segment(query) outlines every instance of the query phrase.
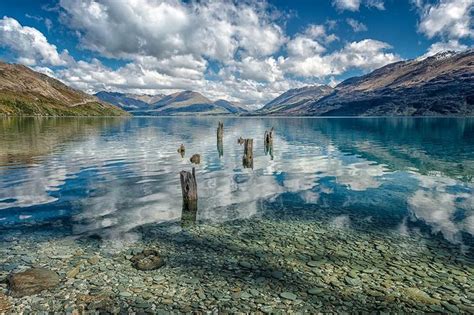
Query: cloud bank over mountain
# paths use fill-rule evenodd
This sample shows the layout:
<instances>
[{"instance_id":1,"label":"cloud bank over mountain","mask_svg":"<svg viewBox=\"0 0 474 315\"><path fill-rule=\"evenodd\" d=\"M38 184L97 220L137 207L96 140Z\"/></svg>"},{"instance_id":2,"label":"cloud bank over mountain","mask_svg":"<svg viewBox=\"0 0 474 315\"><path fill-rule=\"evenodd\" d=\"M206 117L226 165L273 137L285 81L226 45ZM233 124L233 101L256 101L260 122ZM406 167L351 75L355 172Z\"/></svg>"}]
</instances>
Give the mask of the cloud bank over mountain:
<instances>
[{"instance_id":1,"label":"cloud bank over mountain","mask_svg":"<svg viewBox=\"0 0 474 315\"><path fill-rule=\"evenodd\" d=\"M88 57L82 58L80 53L73 54L71 49L61 49L39 30L21 23L13 17L4 16L0 21L0 47L15 56L12 61L24 64L91 93L103 90L150 94L171 93L180 90L197 90L214 99L222 98L247 104L262 104L291 88L312 84L340 81L339 77L355 71L364 73L392 62L403 59L392 44L380 38L363 37L359 39L343 38L335 32L336 28L345 28L345 32L364 34L371 28L356 18L337 19L347 12L354 14L364 9L376 12L388 12L387 6L380 0L335 0L331 2L336 19L317 24L313 23L301 24L297 31L288 31L286 26L293 13L266 2L248 1L239 2L217 1L137 0L133 1L95 0L80 1L61 0L51 9L57 17L53 25L59 25L65 36L74 37L77 43L75 49ZM425 54L431 55L446 48L460 50L470 47L461 40L472 40L472 0L442 0L433 3L419 0L412 3L419 17L418 25L414 26L421 36L434 41Z\"/></svg>"}]
</instances>

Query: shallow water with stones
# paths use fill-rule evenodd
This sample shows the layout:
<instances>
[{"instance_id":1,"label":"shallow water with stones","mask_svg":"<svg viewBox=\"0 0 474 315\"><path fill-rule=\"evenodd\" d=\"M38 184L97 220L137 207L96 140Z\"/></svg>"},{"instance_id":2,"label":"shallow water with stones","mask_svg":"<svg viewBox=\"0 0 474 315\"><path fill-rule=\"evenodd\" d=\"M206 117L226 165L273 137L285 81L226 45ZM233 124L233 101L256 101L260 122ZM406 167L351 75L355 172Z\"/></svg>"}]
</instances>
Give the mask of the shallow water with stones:
<instances>
[{"instance_id":1,"label":"shallow water with stones","mask_svg":"<svg viewBox=\"0 0 474 315\"><path fill-rule=\"evenodd\" d=\"M9 312L50 310L59 312L90 311L126 312L131 311L219 311L306 312L378 311L474 312L474 201L472 192L474 168L474 119L422 118L166 118L95 119L71 119L0 118L0 307L7 304ZM45 267L59 273L61 285L36 295L17 298L9 296L6 276L32 267ZM178 172L192 169L188 158L195 153L201 154L201 164L196 166L199 200L197 213L183 215ZM157 249L166 264L157 270L141 271L134 268L129 259L144 249ZM243 148L236 143L240 136L254 139L254 169L242 167ZM272 152L264 151L263 134L272 127L276 128ZM216 144L216 127L219 120L224 121L224 140L221 148ZM176 151L181 142L187 147L184 159Z\"/></svg>"}]
</instances>

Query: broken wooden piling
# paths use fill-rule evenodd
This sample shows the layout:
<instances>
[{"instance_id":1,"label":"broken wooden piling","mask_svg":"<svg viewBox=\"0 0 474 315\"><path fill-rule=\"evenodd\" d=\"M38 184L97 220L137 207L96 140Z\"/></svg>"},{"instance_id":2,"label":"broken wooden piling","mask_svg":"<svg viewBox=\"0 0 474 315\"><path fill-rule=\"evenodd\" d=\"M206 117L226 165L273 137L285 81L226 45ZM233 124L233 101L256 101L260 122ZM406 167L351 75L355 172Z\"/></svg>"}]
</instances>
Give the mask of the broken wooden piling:
<instances>
[{"instance_id":1,"label":"broken wooden piling","mask_svg":"<svg viewBox=\"0 0 474 315\"><path fill-rule=\"evenodd\" d=\"M273 135L274 129L273 127L269 130L271 131L265 131L264 138L264 143L267 144L272 144L273 142Z\"/></svg>"},{"instance_id":2,"label":"broken wooden piling","mask_svg":"<svg viewBox=\"0 0 474 315\"><path fill-rule=\"evenodd\" d=\"M217 148L219 157L220 159L223 155L223 132L224 132L223 128L223 124L222 122L218 122L217 135Z\"/></svg>"},{"instance_id":3,"label":"broken wooden piling","mask_svg":"<svg viewBox=\"0 0 474 315\"><path fill-rule=\"evenodd\" d=\"M221 139L222 141L224 129L223 128L223 124L222 122L218 122L217 135L217 139Z\"/></svg>"},{"instance_id":4,"label":"broken wooden piling","mask_svg":"<svg viewBox=\"0 0 474 315\"><path fill-rule=\"evenodd\" d=\"M181 157L184 158L185 152L185 148L184 144L181 144L177 151L178 151L179 154L180 152Z\"/></svg>"},{"instance_id":5,"label":"broken wooden piling","mask_svg":"<svg viewBox=\"0 0 474 315\"><path fill-rule=\"evenodd\" d=\"M243 164L244 168L253 168L253 139L244 139L244 143L243 141L244 147Z\"/></svg>"},{"instance_id":6,"label":"broken wooden piling","mask_svg":"<svg viewBox=\"0 0 474 315\"><path fill-rule=\"evenodd\" d=\"M190 161L191 163L196 164L200 164L200 156L199 154L195 154L191 156Z\"/></svg>"},{"instance_id":7,"label":"broken wooden piling","mask_svg":"<svg viewBox=\"0 0 474 315\"><path fill-rule=\"evenodd\" d=\"M195 173L195 169L193 166L192 172L184 171L184 170L180 172L180 179L182 192L183 206L183 211L197 211L197 203L198 199L197 188L197 183Z\"/></svg>"}]
</instances>

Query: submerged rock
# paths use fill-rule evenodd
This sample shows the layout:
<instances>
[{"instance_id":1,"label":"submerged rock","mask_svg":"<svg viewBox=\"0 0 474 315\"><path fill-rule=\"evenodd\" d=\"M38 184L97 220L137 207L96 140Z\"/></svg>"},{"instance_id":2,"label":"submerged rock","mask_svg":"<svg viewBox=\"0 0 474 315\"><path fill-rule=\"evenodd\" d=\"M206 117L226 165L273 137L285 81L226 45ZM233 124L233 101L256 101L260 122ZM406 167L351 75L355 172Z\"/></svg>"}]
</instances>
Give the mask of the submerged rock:
<instances>
[{"instance_id":1,"label":"submerged rock","mask_svg":"<svg viewBox=\"0 0 474 315\"><path fill-rule=\"evenodd\" d=\"M294 293L288 292L284 292L280 294L281 297L285 299L293 301L294 299L295 301L297 297Z\"/></svg>"},{"instance_id":2,"label":"submerged rock","mask_svg":"<svg viewBox=\"0 0 474 315\"><path fill-rule=\"evenodd\" d=\"M324 289L322 288L312 288L308 290L307 293L311 295L319 295L324 292Z\"/></svg>"},{"instance_id":3,"label":"submerged rock","mask_svg":"<svg viewBox=\"0 0 474 315\"><path fill-rule=\"evenodd\" d=\"M79 265L67 272L66 277L71 279L76 277L80 271L81 265Z\"/></svg>"},{"instance_id":4,"label":"submerged rock","mask_svg":"<svg viewBox=\"0 0 474 315\"><path fill-rule=\"evenodd\" d=\"M242 261L238 263L240 264L239 265L244 268L249 269L253 268L252 267L252 264L246 261Z\"/></svg>"},{"instance_id":5,"label":"submerged rock","mask_svg":"<svg viewBox=\"0 0 474 315\"><path fill-rule=\"evenodd\" d=\"M426 293L423 291L416 288L408 288L404 289L405 296L412 300L426 304L438 304L441 302L440 301L431 297Z\"/></svg>"},{"instance_id":6,"label":"submerged rock","mask_svg":"<svg viewBox=\"0 0 474 315\"><path fill-rule=\"evenodd\" d=\"M8 297L1 293L0 294L0 314L6 313L11 307L11 305L8 299Z\"/></svg>"},{"instance_id":7,"label":"submerged rock","mask_svg":"<svg viewBox=\"0 0 474 315\"><path fill-rule=\"evenodd\" d=\"M41 291L53 288L60 283L60 279L57 273L53 271L43 268L33 268L26 271L10 275L9 279L9 286L11 295L15 297L19 297L36 294L41 292Z\"/></svg>"},{"instance_id":8,"label":"submerged rock","mask_svg":"<svg viewBox=\"0 0 474 315\"><path fill-rule=\"evenodd\" d=\"M154 270L159 268L163 266L164 265L164 261L157 251L153 250L144 250L143 252L133 256L130 260L135 268L142 271Z\"/></svg>"},{"instance_id":9,"label":"submerged rock","mask_svg":"<svg viewBox=\"0 0 474 315\"><path fill-rule=\"evenodd\" d=\"M102 294L95 295L83 294L79 294L77 297L76 303L86 305L87 311L96 311L93 313L107 314L116 312L113 309L114 302L108 294Z\"/></svg>"},{"instance_id":10,"label":"submerged rock","mask_svg":"<svg viewBox=\"0 0 474 315\"><path fill-rule=\"evenodd\" d=\"M441 302L441 303L449 312L454 313L459 313L460 311L458 307L445 301Z\"/></svg>"},{"instance_id":11,"label":"submerged rock","mask_svg":"<svg viewBox=\"0 0 474 315\"><path fill-rule=\"evenodd\" d=\"M311 261L307 262L307 265L310 267L316 267L320 266L321 263L317 261Z\"/></svg>"},{"instance_id":12,"label":"submerged rock","mask_svg":"<svg viewBox=\"0 0 474 315\"><path fill-rule=\"evenodd\" d=\"M361 280L357 279L358 278L345 277L345 280L347 284L354 286L360 285L361 284Z\"/></svg>"}]
</instances>

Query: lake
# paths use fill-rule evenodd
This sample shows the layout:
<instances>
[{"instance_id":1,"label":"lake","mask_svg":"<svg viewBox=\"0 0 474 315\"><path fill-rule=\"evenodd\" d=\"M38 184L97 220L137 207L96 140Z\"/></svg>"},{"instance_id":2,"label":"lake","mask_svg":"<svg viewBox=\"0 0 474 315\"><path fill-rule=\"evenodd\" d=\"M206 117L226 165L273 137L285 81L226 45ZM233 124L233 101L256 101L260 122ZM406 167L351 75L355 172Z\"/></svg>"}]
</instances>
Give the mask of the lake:
<instances>
[{"instance_id":1,"label":"lake","mask_svg":"<svg viewBox=\"0 0 474 315\"><path fill-rule=\"evenodd\" d=\"M34 266L48 267L66 280L53 289L15 305L16 309L71 311L91 306L82 296L100 297L97 308L110 311L131 310L188 312L193 311L306 311L311 312L326 311L467 312L474 311L474 118L319 118L138 117L130 118L1 118L0 123L0 277ZM196 212L183 211L179 172L195 167L199 199ZM166 263L163 267L150 271L138 271L130 260L144 249L155 249ZM253 138L253 167L243 167L243 146L237 143L238 137ZM264 147L264 132L274 127L275 133L272 147ZM219 120L224 123L223 143L217 143L216 130ZM196 153L201 155L200 165L191 164L189 158ZM184 158L176 151L182 143L186 149Z\"/></svg>"}]
</instances>

